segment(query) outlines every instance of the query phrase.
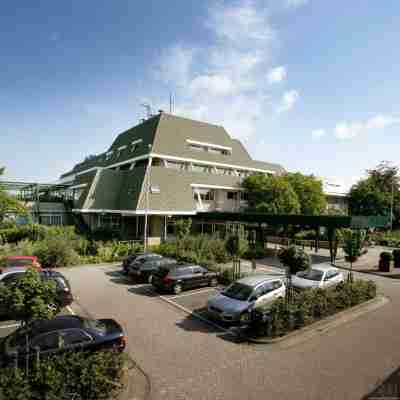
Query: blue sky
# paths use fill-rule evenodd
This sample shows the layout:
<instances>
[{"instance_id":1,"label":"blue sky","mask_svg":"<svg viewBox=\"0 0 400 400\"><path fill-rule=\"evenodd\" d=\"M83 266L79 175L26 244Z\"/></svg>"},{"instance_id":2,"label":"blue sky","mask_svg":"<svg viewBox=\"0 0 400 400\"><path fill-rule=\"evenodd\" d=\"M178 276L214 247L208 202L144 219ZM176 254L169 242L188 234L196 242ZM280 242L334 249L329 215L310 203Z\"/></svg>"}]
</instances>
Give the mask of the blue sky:
<instances>
[{"instance_id":1,"label":"blue sky","mask_svg":"<svg viewBox=\"0 0 400 400\"><path fill-rule=\"evenodd\" d=\"M54 2L45 0L13 2L4 0L0 17L1 34L0 115L1 140L0 165L7 166L7 178L40 181L53 181L87 155L105 151L118 133L136 124L145 115L140 103L150 102L155 110L168 108L169 91L176 95L174 113L223 125L231 135L242 140L256 159L281 163L288 170L325 176L348 185L364 175L364 171L385 159L397 164L400 139L399 85L400 57L398 50L400 2L393 0L378 1L258 0L203 1L181 0L139 2L131 0Z\"/></svg>"}]
</instances>

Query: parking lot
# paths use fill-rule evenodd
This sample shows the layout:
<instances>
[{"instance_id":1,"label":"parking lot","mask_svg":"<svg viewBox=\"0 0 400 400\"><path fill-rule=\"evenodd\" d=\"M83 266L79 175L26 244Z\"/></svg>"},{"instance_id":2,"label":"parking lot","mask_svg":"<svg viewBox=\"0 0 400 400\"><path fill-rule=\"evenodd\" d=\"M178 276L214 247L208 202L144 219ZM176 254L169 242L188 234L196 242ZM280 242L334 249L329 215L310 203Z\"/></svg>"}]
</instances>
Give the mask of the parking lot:
<instances>
[{"instance_id":1,"label":"parking lot","mask_svg":"<svg viewBox=\"0 0 400 400\"><path fill-rule=\"evenodd\" d=\"M115 318L122 326L128 339L127 352L150 375L153 399L255 399L263 397L280 398L319 399L322 392L325 399L349 399L360 398L372 388L371 383L385 377L400 364L400 356L391 350L400 346L400 338L392 333L400 330L400 321L393 317L398 308L398 282L379 277L374 277L392 302L376 311L334 330L288 348L277 345L260 347L237 343L228 332L227 327L217 321L210 320L204 309L208 298L218 293L223 287L212 288L208 287L184 292L178 295L157 293L149 284L132 282L121 274L120 266L98 265L61 269L62 273L69 279L76 302L65 312L96 318ZM14 321L0 321L0 336L4 336L18 327ZM266 268L262 272L273 273L273 269Z\"/></svg>"}]
</instances>

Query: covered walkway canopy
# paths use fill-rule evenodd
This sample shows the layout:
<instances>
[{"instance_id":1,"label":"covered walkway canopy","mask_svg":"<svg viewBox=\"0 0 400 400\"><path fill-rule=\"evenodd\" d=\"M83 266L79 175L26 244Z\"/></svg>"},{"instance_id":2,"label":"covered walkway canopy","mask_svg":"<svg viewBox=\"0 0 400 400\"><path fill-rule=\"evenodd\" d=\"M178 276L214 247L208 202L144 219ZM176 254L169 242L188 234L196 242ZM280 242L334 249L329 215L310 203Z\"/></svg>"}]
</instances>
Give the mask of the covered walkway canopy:
<instances>
[{"instance_id":1,"label":"covered walkway canopy","mask_svg":"<svg viewBox=\"0 0 400 400\"><path fill-rule=\"evenodd\" d=\"M249 224L253 225L257 223L258 238L262 238L262 225L266 224L276 226L295 226L307 229L316 229L317 241L316 249L318 249L319 235L319 228L323 227L327 229L331 261L333 262L336 256L336 251L338 243L335 233L336 229L345 228L358 229L381 228L387 227L390 222L390 217L386 216L340 216L320 215L316 216L304 215L293 215L285 214L277 215L260 213L240 212L204 212L196 214L196 218L204 222L225 222Z\"/></svg>"}]
</instances>

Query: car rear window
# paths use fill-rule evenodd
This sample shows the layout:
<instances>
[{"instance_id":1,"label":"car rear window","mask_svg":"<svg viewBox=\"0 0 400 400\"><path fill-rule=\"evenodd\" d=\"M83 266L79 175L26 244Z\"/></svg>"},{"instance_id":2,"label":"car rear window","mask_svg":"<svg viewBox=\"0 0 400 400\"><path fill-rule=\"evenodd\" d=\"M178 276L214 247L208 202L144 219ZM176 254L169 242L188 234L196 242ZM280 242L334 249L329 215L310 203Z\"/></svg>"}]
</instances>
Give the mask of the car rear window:
<instances>
[{"instance_id":1,"label":"car rear window","mask_svg":"<svg viewBox=\"0 0 400 400\"><path fill-rule=\"evenodd\" d=\"M6 266L9 267L30 266L34 263L33 262L31 259L16 259L14 260L6 260Z\"/></svg>"},{"instance_id":2,"label":"car rear window","mask_svg":"<svg viewBox=\"0 0 400 400\"><path fill-rule=\"evenodd\" d=\"M107 328L105 324L102 322L98 320L90 319L85 319L83 323L84 327L94 330L101 334L105 334L107 332Z\"/></svg>"}]
</instances>

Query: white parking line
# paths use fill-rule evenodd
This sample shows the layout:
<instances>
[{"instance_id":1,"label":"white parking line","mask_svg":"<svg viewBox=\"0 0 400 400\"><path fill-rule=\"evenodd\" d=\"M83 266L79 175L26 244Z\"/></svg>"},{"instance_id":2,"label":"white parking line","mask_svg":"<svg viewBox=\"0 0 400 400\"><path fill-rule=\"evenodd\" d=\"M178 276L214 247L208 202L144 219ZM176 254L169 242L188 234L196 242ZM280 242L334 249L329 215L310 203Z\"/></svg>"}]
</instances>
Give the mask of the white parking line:
<instances>
[{"instance_id":1,"label":"white parking line","mask_svg":"<svg viewBox=\"0 0 400 400\"><path fill-rule=\"evenodd\" d=\"M0 326L0 329L5 329L19 327L20 325L20 323L17 323L13 324Z\"/></svg>"},{"instance_id":2,"label":"white parking line","mask_svg":"<svg viewBox=\"0 0 400 400\"><path fill-rule=\"evenodd\" d=\"M175 307L176 307L180 309L186 313L218 329L228 334L230 334L234 335L230 330L226 329L215 323L214 322L209 320L196 312L192 311L181 305L170 300L170 299L163 296L158 296L162 299Z\"/></svg>"},{"instance_id":3,"label":"white parking line","mask_svg":"<svg viewBox=\"0 0 400 400\"><path fill-rule=\"evenodd\" d=\"M211 291L218 291L217 289L213 288L206 288L208 289L204 289L196 291L191 291L193 292L183 294L170 297L167 298L169 299L173 299L190 296ZM165 297L161 296L159 297L163 297L163 298Z\"/></svg>"}]
</instances>

